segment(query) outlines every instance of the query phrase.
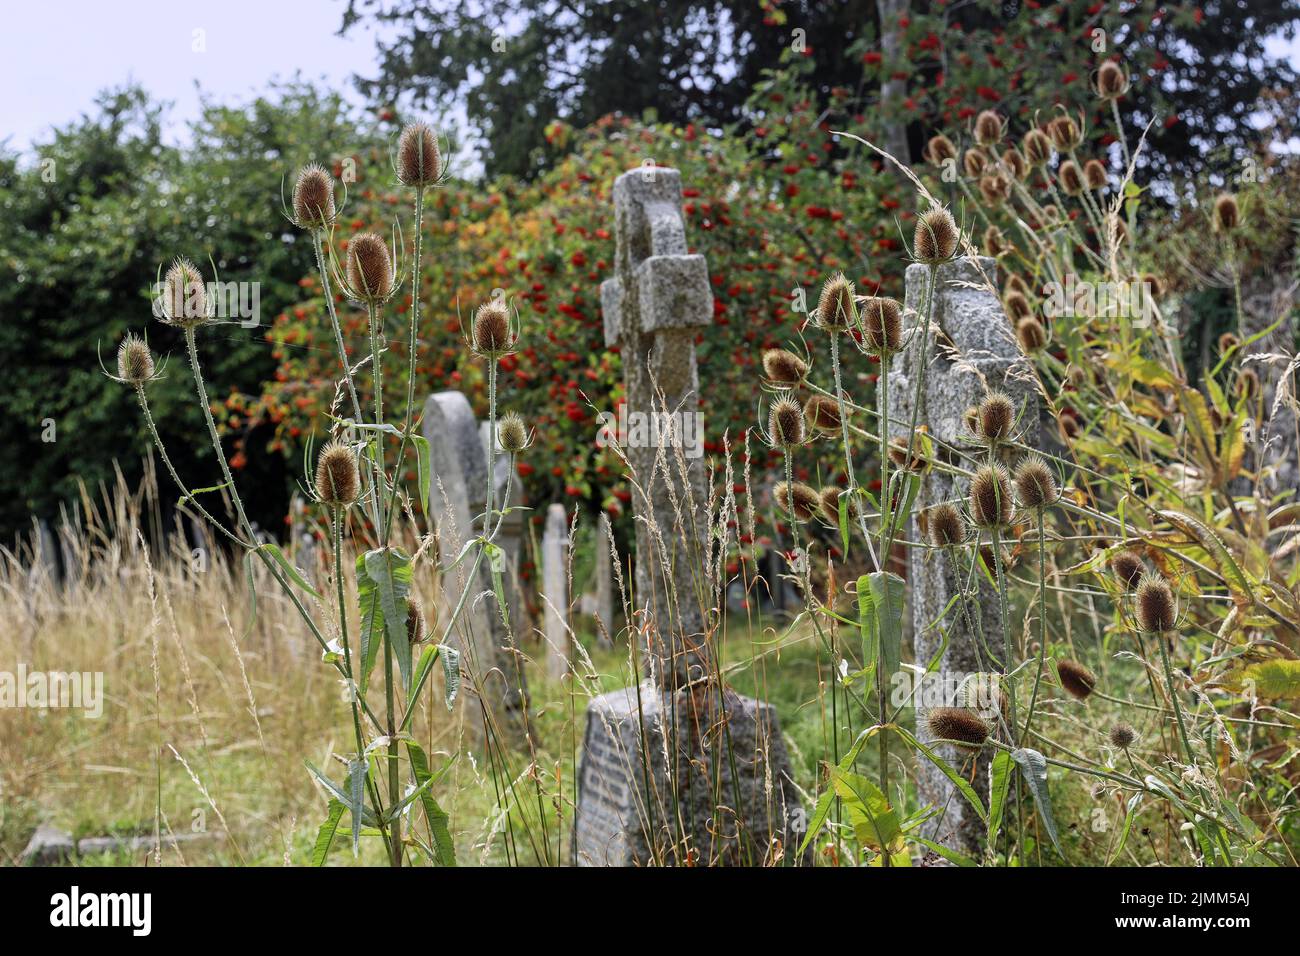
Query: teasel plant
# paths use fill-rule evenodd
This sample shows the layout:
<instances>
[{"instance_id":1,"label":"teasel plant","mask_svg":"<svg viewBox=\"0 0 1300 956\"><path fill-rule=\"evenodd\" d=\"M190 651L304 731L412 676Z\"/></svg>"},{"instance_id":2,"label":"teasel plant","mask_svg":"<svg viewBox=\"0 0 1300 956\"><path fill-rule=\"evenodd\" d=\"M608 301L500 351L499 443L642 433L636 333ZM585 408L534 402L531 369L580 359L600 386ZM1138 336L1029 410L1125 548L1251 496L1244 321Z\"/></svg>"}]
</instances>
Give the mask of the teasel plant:
<instances>
[{"instance_id":1,"label":"teasel plant","mask_svg":"<svg viewBox=\"0 0 1300 956\"><path fill-rule=\"evenodd\" d=\"M427 441L416 431L414 370L419 331L424 196L446 180L445 156L430 125L415 123L402 130L393 160L396 179L414 195L414 234L408 274L400 225L389 242L375 232L352 235L341 262L334 230L341 205L331 175L313 163L300 169L285 215L309 235L341 368L338 398L345 398L352 416L332 418L331 438L317 453L309 493L327 518L335 595L331 599L315 589L276 545L257 539L225 454L210 407L196 335L217 318L201 272L188 260L177 258L156 280L155 317L181 331L195 388L223 481L217 488L229 495L236 523L230 529L181 481L158 431L148 400L148 388L165 372L143 338L129 333L119 346L116 372L104 372L134 390L150 435L169 475L181 490L182 501L251 561L258 559L291 603L346 687L355 752L335 756L347 769L342 784L309 763L309 775L330 797L313 853L313 863L324 864L344 815L350 813L352 853L358 854L362 837L378 838L392 867L416 860L454 866L455 854L447 815L438 805L432 791L455 757L436 769L410 730L420 697L439 661L443 670L445 707L452 708L462 682L461 653L451 642L473 591L472 580L498 532L506 504L494 502L490 463L487 507L480 534L471 537L457 563L474 551L471 579L446 621L428 617L410 589L418 554L410 555L396 542L395 519L404 510L414 519L402 479L408 455L415 454L420 509L427 514L430 478ZM506 322L504 338L485 317L499 314L492 303L479 310L469 348L490 362L491 432L512 461L533 442L528 427L518 414L497 415L495 363L519 337L518 318ZM412 304L408 318L408 373L402 425L388 423L384 401L385 307L410 278ZM368 355L354 366L349 360L333 289L367 312ZM367 512L369 550L357 554L355 566L360 628L351 629L344 545L351 519ZM397 460L389 472L384 455L385 437L397 439ZM372 407L364 411L360 384L369 372ZM336 625L311 613L335 602ZM514 773L494 758L499 787ZM417 828L413 811L421 808L426 826ZM308 443L303 464L311 471L312 443ZM492 719L483 708L489 740L493 739ZM351 535L356 544L363 534L359 526Z\"/></svg>"}]
</instances>

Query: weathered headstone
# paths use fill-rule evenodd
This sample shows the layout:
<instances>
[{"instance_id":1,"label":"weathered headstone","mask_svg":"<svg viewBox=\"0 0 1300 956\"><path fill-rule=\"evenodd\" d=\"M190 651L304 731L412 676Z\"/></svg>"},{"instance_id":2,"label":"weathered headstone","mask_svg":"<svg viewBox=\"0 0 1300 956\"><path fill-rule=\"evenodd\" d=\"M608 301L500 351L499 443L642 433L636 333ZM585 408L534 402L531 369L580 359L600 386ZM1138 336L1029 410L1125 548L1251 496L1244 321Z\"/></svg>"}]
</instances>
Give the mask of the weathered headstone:
<instances>
[{"instance_id":1,"label":"weathered headstone","mask_svg":"<svg viewBox=\"0 0 1300 956\"><path fill-rule=\"evenodd\" d=\"M985 286L987 280L996 289L996 263L990 258L963 258L937 268L929 340L927 373L917 421L939 440L962 447L969 439L963 416L991 390L1004 392L1024 411L1019 421L1024 441L1031 446L1037 443L1039 413L1026 359L1015 344L1010 325L996 294ZM941 620L949 642L935 676L949 688L969 675L993 671L992 663L980 657L977 638L967 627L954 596L960 594L964 580L945 555L915 547L908 556L908 574L915 661L930 661L943 643L943 634L934 622ZM925 832L927 836L961 852L978 856L984 844L984 826L943 773L924 760L917 765L918 790L925 801L946 809ZM895 358L889 381L890 434L906 440L912 416L915 381L913 377L920 335L912 335L905 351ZM920 540L916 515L938 502L964 502L968 482L934 468L925 475L911 520L911 540ZM972 615L979 614L983 631L992 646L1000 648L1001 622L996 591L984 576L977 574L978 598L968 604ZM913 328L922 323L930 267L914 263L906 271L905 307ZM970 757L944 745L941 754L966 776ZM982 758L973 780L987 802L987 758ZM918 708L919 737L927 741L923 708Z\"/></svg>"},{"instance_id":2,"label":"weathered headstone","mask_svg":"<svg viewBox=\"0 0 1300 956\"><path fill-rule=\"evenodd\" d=\"M505 514L495 543L502 549L496 563L512 622L507 628L499 611L493 592L493 569L487 558L480 563L476 581L469 581L472 559L451 568L466 542L483 532L482 519L486 506L488 476L486 443L466 396L453 390L432 394L426 402L422 429L429 446L431 477L430 508L439 536L440 559L443 572L443 606L438 617L447 622L465 586L471 587L471 596L462 612L463 630L469 634L469 646L462 646L476 672L476 683L493 708L509 714L526 706L526 684L516 638L519 623L517 567L520 520L516 511ZM497 482L495 505L500 512L505 488L512 487L509 469L498 462L493 472ZM520 505L517 488L512 488L509 505Z\"/></svg>"},{"instance_id":3,"label":"weathered headstone","mask_svg":"<svg viewBox=\"0 0 1300 956\"><path fill-rule=\"evenodd\" d=\"M574 862L579 865L692 864L755 864L794 856L803 817L773 709L719 686L712 662L701 588L692 571L704 551L705 476L702 461L687 446L687 414L697 426L700 403L694 337L712 318L712 299L704 257L687 253L679 172L668 168L643 167L620 176L614 186L617 276L601 285L606 345L619 348L624 370L628 432L623 448L641 490L632 500L636 521L635 584L632 611L649 679L638 686L601 695L589 703L573 835ZM667 428L650 441L637 424L664 412Z\"/></svg>"},{"instance_id":4,"label":"weathered headstone","mask_svg":"<svg viewBox=\"0 0 1300 956\"><path fill-rule=\"evenodd\" d=\"M567 582L568 564L568 527L563 504L554 503L548 506L542 544L543 559L544 623L545 652L547 675L553 680L560 680L568 671L571 661L568 615L569 602Z\"/></svg>"}]
</instances>

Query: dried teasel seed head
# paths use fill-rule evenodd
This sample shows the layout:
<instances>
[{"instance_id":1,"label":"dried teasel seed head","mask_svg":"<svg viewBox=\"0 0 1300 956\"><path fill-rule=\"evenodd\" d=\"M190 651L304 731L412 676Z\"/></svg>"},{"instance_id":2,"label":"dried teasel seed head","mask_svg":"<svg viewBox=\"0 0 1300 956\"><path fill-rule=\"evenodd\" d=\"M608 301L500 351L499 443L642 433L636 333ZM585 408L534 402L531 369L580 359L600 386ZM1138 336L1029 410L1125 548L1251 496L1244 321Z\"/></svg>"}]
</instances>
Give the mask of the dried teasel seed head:
<instances>
[{"instance_id":1,"label":"dried teasel seed head","mask_svg":"<svg viewBox=\"0 0 1300 956\"><path fill-rule=\"evenodd\" d=\"M1014 323L1033 315L1033 308L1027 296L1018 290L1012 289L1005 296L1003 302L1008 316Z\"/></svg>"},{"instance_id":2,"label":"dried teasel seed head","mask_svg":"<svg viewBox=\"0 0 1300 956\"><path fill-rule=\"evenodd\" d=\"M822 489L819 494L820 507L823 517L833 525L837 525L839 521L839 502L842 493L840 489L833 486L829 486Z\"/></svg>"},{"instance_id":3,"label":"dried teasel seed head","mask_svg":"<svg viewBox=\"0 0 1300 956\"><path fill-rule=\"evenodd\" d=\"M1009 294L1012 292L1018 292L1024 296L1028 297L1030 291L1028 286L1018 274L1012 273L1007 278L1004 288L1004 294Z\"/></svg>"},{"instance_id":4,"label":"dried teasel seed head","mask_svg":"<svg viewBox=\"0 0 1300 956\"><path fill-rule=\"evenodd\" d=\"M1073 660L1064 659L1057 662L1057 668L1058 678L1063 689L1072 696L1079 700L1086 699L1092 692L1096 683L1096 678L1092 671L1085 666Z\"/></svg>"},{"instance_id":5,"label":"dried teasel seed head","mask_svg":"<svg viewBox=\"0 0 1300 956\"><path fill-rule=\"evenodd\" d=\"M1235 231L1240 223L1240 213L1236 196L1225 193L1218 196L1215 200L1212 213L1214 231L1225 234Z\"/></svg>"},{"instance_id":6,"label":"dried teasel seed head","mask_svg":"<svg viewBox=\"0 0 1300 956\"><path fill-rule=\"evenodd\" d=\"M358 498L360 479L356 456L346 444L338 441L331 441L322 449L318 458L315 482L315 488L318 499L324 504L345 507L350 505Z\"/></svg>"},{"instance_id":7,"label":"dried teasel seed head","mask_svg":"<svg viewBox=\"0 0 1300 956\"><path fill-rule=\"evenodd\" d=\"M979 188L981 196L986 203L992 206L999 206L1005 203L1010 196L1012 187L1011 181L1000 172L992 172L981 177L979 181Z\"/></svg>"},{"instance_id":8,"label":"dried teasel seed head","mask_svg":"<svg viewBox=\"0 0 1300 956\"><path fill-rule=\"evenodd\" d=\"M977 470L971 482L969 497L969 509L973 522L980 528L1005 528L1011 524L1013 509L1012 489L1006 469L999 465L984 465Z\"/></svg>"},{"instance_id":9,"label":"dried teasel seed head","mask_svg":"<svg viewBox=\"0 0 1300 956\"><path fill-rule=\"evenodd\" d=\"M1260 380L1256 370L1246 367L1238 372L1235 383L1236 394L1249 400L1254 399L1260 392Z\"/></svg>"},{"instance_id":10,"label":"dried teasel seed head","mask_svg":"<svg viewBox=\"0 0 1300 956\"><path fill-rule=\"evenodd\" d=\"M957 149L950 139L942 133L934 136L929 140L925 149L924 159L935 166L941 166L947 161L955 159L957 155Z\"/></svg>"},{"instance_id":11,"label":"dried teasel seed head","mask_svg":"<svg viewBox=\"0 0 1300 956\"><path fill-rule=\"evenodd\" d=\"M1154 298L1158 299L1163 297L1166 290L1164 281L1158 276L1153 273L1144 273L1141 277L1141 282L1146 288L1149 294Z\"/></svg>"},{"instance_id":12,"label":"dried teasel seed head","mask_svg":"<svg viewBox=\"0 0 1300 956\"><path fill-rule=\"evenodd\" d=\"M406 624L406 629L410 645L418 645L424 643L429 637L421 603L414 595L408 595L408 606Z\"/></svg>"},{"instance_id":13,"label":"dried teasel seed head","mask_svg":"<svg viewBox=\"0 0 1300 956\"><path fill-rule=\"evenodd\" d=\"M996 444L1009 438L1015 423L1016 407L1007 395L997 392L992 392L985 396L978 407L976 435L986 444Z\"/></svg>"},{"instance_id":14,"label":"dried teasel seed head","mask_svg":"<svg viewBox=\"0 0 1300 956\"><path fill-rule=\"evenodd\" d=\"M389 298L393 290L393 269L388 247L381 236L368 232L354 235L348 243L347 270L347 279L352 292L363 301L370 303L380 302Z\"/></svg>"},{"instance_id":15,"label":"dried teasel seed head","mask_svg":"<svg viewBox=\"0 0 1300 956\"><path fill-rule=\"evenodd\" d=\"M501 298L495 297L480 305L474 314L471 325L470 344L472 350L475 354L489 358L498 358L510 352L515 343L511 326L510 308Z\"/></svg>"},{"instance_id":16,"label":"dried teasel seed head","mask_svg":"<svg viewBox=\"0 0 1300 956\"><path fill-rule=\"evenodd\" d=\"M1026 177L1029 170L1029 166L1019 151L1013 148L1009 148L1002 153L1001 161L1004 167L1015 179L1023 181Z\"/></svg>"},{"instance_id":17,"label":"dried teasel seed head","mask_svg":"<svg viewBox=\"0 0 1300 956\"><path fill-rule=\"evenodd\" d=\"M975 711L966 708L950 707L931 708L926 715L926 726L928 737L932 740L954 741L977 747L982 746L992 732L989 726Z\"/></svg>"},{"instance_id":18,"label":"dried teasel seed head","mask_svg":"<svg viewBox=\"0 0 1300 956\"><path fill-rule=\"evenodd\" d=\"M1108 174L1103 164L1098 159L1090 159L1084 164L1083 176L1088 189L1092 191L1098 191L1106 187L1108 183Z\"/></svg>"},{"instance_id":19,"label":"dried teasel seed head","mask_svg":"<svg viewBox=\"0 0 1300 956\"><path fill-rule=\"evenodd\" d=\"M1082 425L1077 415L1069 409L1064 409L1057 415L1058 426L1062 437L1068 441L1077 437L1082 430Z\"/></svg>"},{"instance_id":20,"label":"dried teasel seed head","mask_svg":"<svg viewBox=\"0 0 1300 956\"><path fill-rule=\"evenodd\" d=\"M1137 732L1131 725L1125 722L1119 722L1112 727L1108 735L1111 745L1122 750L1128 750L1137 740Z\"/></svg>"},{"instance_id":21,"label":"dried teasel seed head","mask_svg":"<svg viewBox=\"0 0 1300 956\"><path fill-rule=\"evenodd\" d=\"M1115 576L1125 589L1130 591L1136 588L1146 572L1146 566L1140 557L1131 550L1117 552L1110 560L1110 567Z\"/></svg>"},{"instance_id":22,"label":"dried teasel seed head","mask_svg":"<svg viewBox=\"0 0 1300 956\"><path fill-rule=\"evenodd\" d=\"M1004 131L1004 121L996 112L989 110L984 110L977 115L974 126L974 134L976 142L981 146L985 147L993 145L1001 141Z\"/></svg>"},{"instance_id":23,"label":"dried teasel seed head","mask_svg":"<svg viewBox=\"0 0 1300 956\"><path fill-rule=\"evenodd\" d=\"M1147 632L1165 632L1173 630L1176 625L1176 606L1171 589L1164 579L1155 574L1145 574L1138 583L1135 600L1135 614L1140 630Z\"/></svg>"},{"instance_id":24,"label":"dried teasel seed head","mask_svg":"<svg viewBox=\"0 0 1300 956\"><path fill-rule=\"evenodd\" d=\"M1028 130L1022 140L1022 150L1025 158L1031 167L1040 167L1045 165L1050 161L1053 150L1052 143L1048 136L1040 129L1035 128Z\"/></svg>"},{"instance_id":25,"label":"dried teasel seed head","mask_svg":"<svg viewBox=\"0 0 1300 956\"><path fill-rule=\"evenodd\" d=\"M841 331L852 327L857 320L856 298L854 292L854 285L841 273L837 273L825 282L822 288L816 312L816 324L822 328L831 331Z\"/></svg>"},{"instance_id":26,"label":"dried teasel seed head","mask_svg":"<svg viewBox=\"0 0 1300 956\"><path fill-rule=\"evenodd\" d=\"M945 208L934 206L919 217L914 232L913 254L917 262L932 264L943 262L952 258L956 252L960 236L958 228L951 214Z\"/></svg>"},{"instance_id":27,"label":"dried teasel seed head","mask_svg":"<svg viewBox=\"0 0 1300 956\"><path fill-rule=\"evenodd\" d=\"M989 161L987 154L979 148L969 148L963 155L962 163L965 174L968 178L977 178L982 174L988 165Z\"/></svg>"},{"instance_id":28,"label":"dried teasel seed head","mask_svg":"<svg viewBox=\"0 0 1300 956\"><path fill-rule=\"evenodd\" d=\"M770 348L763 353L762 364L766 377L775 384L793 386L801 384L808 373L808 365L802 358L790 351L778 348Z\"/></svg>"},{"instance_id":29,"label":"dried teasel seed head","mask_svg":"<svg viewBox=\"0 0 1300 956\"><path fill-rule=\"evenodd\" d=\"M979 544L979 555L985 567L991 575L997 574L998 556L990 543ZM1015 567L1018 562L1014 552L1004 546L1001 550L1001 561L1003 572L1008 572Z\"/></svg>"},{"instance_id":30,"label":"dried teasel seed head","mask_svg":"<svg viewBox=\"0 0 1300 956\"><path fill-rule=\"evenodd\" d=\"M1042 458L1032 454L1020 462L1016 468L1014 478L1018 500L1026 508L1041 508L1055 503L1060 498L1060 489L1054 473Z\"/></svg>"},{"instance_id":31,"label":"dried teasel seed head","mask_svg":"<svg viewBox=\"0 0 1300 956\"><path fill-rule=\"evenodd\" d=\"M1034 316L1028 316L1019 320L1016 324L1016 337L1022 349L1028 354L1042 350L1047 345L1047 334L1043 325Z\"/></svg>"},{"instance_id":32,"label":"dried teasel seed head","mask_svg":"<svg viewBox=\"0 0 1300 956\"><path fill-rule=\"evenodd\" d=\"M829 396L817 394L809 397L804 406L803 413L805 421L815 429L820 432L828 434L839 434L842 430L842 423L838 401Z\"/></svg>"},{"instance_id":33,"label":"dried teasel seed head","mask_svg":"<svg viewBox=\"0 0 1300 956\"><path fill-rule=\"evenodd\" d=\"M140 386L152 380L155 374L155 364L150 350L146 342L132 333L128 333L120 344L117 355L118 377L127 383L136 386Z\"/></svg>"},{"instance_id":34,"label":"dried teasel seed head","mask_svg":"<svg viewBox=\"0 0 1300 956\"><path fill-rule=\"evenodd\" d=\"M413 187L424 187L436 185L440 180L442 173L442 160L434 130L426 123L416 122L405 126L399 138L396 165L398 179L405 185Z\"/></svg>"},{"instance_id":35,"label":"dried teasel seed head","mask_svg":"<svg viewBox=\"0 0 1300 956\"><path fill-rule=\"evenodd\" d=\"M1058 171L1058 181L1062 189L1067 195L1074 196L1080 195L1083 191L1084 186L1082 174L1076 163L1071 160L1066 160L1060 164Z\"/></svg>"},{"instance_id":36,"label":"dried teasel seed head","mask_svg":"<svg viewBox=\"0 0 1300 956\"><path fill-rule=\"evenodd\" d=\"M781 395L774 400L769 408L768 433L775 448L787 449L803 445L806 439L806 424L803 409L790 395Z\"/></svg>"},{"instance_id":37,"label":"dried teasel seed head","mask_svg":"<svg viewBox=\"0 0 1300 956\"><path fill-rule=\"evenodd\" d=\"M781 482L774 487L774 499L783 514L789 514L792 508L796 520L804 522L808 521L821 510L822 501L815 489L805 484L798 482L791 483Z\"/></svg>"},{"instance_id":38,"label":"dried teasel seed head","mask_svg":"<svg viewBox=\"0 0 1300 956\"><path fill-rule=\"evenodd\" d=\"M516 413L510 412L502 416L497 426L498 442L503 450L510 454L516 454L526 449L531 442L527 427L522 417Z\"/></svg>"},{"instance_id":39,"label":"dried teasel seed head","mask_svg":"<svg viewBox=\"0 0 1300 956\"><path fill-rule=\"evenodd\" d=\"M316 163L310 163L300 170L293 190L292 203L295 224L304 229L321 229L333 222L336 214L333 179L324 167Z\"/></svg>"},{"instance_id":40,"label":"dried teasel seed head","mask_svg":"<svg viewBox=\"0 0 1300 956\"><path fill-rule=\"evenodd\" d=\"M969 433L978 434L979 426L979 409L975 406L970 406L963 412L963 423Z\"/></svg>"},{"instance_id":41,"label":"dried teasel seed head","mask_svg":"<svg viewBox=\"0 0 1300 956\"><path fill-rule=\"evenodd\" d=\"M1220 353L1226 354L1240 344L1240 339L1234 333L1226 332L1219 336L1218 343Z\"/></svg>"},{"instance_id":42,"label":"dried teasel seed head","mask_svg":"<svg viewBox=\"0 0 1300 956\"><path fill-rule=\"evenodd\" d=\"M987 254L996 258L1009 249L1001 230L991 224L985 230L983 237L983 243L984 249Z\"/></svg>"},{"instance_id":43,"label":"dried teasel seed head","mask_svg":"<svg viewBox=\"0 0 1300 956\"><path fill-rule=\"evenodd\" d=\"M876 296L866 298L861 302L860 314L864 343L868 352L879 355L892 355L901 349L903 326L903 306L896 299Z\"/></svg>"},{"instance_id":44,"label":"dried teasel seed head","mask_svg":"<svg viewBox=\"0 0 1300 956\"><path fill-rule=\"evenodd\" d=\"M191 328L203 324L209 317L206 287L199 271L188 259L177 257L164 275L161 297L163 320L169 324L185 328Z\"/></svg>"},{"instance_id":45,"label":"dried teasel seed head","mask_svg":"<svg viewBox=\"0 0 1300 956\"><path fill-rule=\"evenodd\" d=\"M933 506L926 511L926 525L927 537L933 546L941 548L960 545L966 542L969 530L965 520L958 509L954 505L945 502Z\"/></svg>"},{"instance_id":46,"label":"dried teasel seed head","mask_svg":"<svg viewBox=\"0 0 1300 956\"><path fill-rule=\"evenodd\" d=\"M1048 125L1047 134L1058 152L1069 152L1077 148L1082 143L1082 133L1079 126L1072 117L1064 114L1053 119Z\"/></svg>"},{"instance_id":47,"label":"dried teasel seed head","mask_svg":"<svg viewBox=\"0 0 1300 956\"><path fill-rule=\"evenodd\" d=\"M1127 72L1117 63L1112 60L1108 60L1103 62L1097 73L1096 82L1096 91L1099 97L1106 100L1113 100L1122 97L1129 89L1130 82Z\"/></svg>"}]
</instances>

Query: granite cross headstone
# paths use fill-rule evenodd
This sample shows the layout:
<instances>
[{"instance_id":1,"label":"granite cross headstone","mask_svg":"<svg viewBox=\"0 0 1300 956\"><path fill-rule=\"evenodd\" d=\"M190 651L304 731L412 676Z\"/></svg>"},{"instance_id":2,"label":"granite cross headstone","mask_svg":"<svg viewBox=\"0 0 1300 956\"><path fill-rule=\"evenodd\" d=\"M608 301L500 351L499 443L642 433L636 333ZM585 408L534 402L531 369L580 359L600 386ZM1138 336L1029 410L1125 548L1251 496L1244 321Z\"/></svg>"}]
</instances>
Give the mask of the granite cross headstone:
<instances>
[{"instance_id":1,"label":"granite cross headstone","mask_svg":"<svg viewBox=\"0 0 1300 956\"><path fill-rule=\"evenodd\" d=\"M545 656L547 674L553 680L559 680L567 673L571 664L570 643L568 620L569 601L567 588L569 529L563 504L554 503L548 506L542 544L543 559L544 621Z\"/></svg>"}]
</instances>

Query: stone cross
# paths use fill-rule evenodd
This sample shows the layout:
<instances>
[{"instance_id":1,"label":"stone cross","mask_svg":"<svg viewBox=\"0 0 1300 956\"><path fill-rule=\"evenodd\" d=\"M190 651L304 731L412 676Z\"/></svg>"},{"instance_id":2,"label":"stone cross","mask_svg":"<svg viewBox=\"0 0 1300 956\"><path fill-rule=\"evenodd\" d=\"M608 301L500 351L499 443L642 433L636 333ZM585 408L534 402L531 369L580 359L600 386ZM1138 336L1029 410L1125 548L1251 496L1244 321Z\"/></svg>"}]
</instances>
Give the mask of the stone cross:
<instances>
[{"instance_id":1,"label":"stone cross","mask_svg":"<svg viewBox=\"0 0 1300 956\"><path fill-rule=\"evenodd\" d=\"M573 833L573 857L576 865L709 864L759 864L794 860L806 817L793 784L788 755L772 707L734 693L713 674L704 622L702 586L691 574L704 550L705 477L702 462L687 452L685 429L678 424L663 443L647 442L633 417L665 413L698 416L700 405L694 336L712 320L712 299L704 257L687 254L679 173L673 169L645 167L621 175L614 184L617 277L603 283L601 292L607 345L620 350L626 385L627 441L620 440L640 488L633 502L637 522L633 621L644 651L650 680L594 698L588 706Z\"/></svg>"},{"instance_id":2,"label":"stone cross","mask_svg":"<svg viewBox=\"0 0 1300 956\"><path fill-rule=\"evenodd\" d=\"M443 569L441 621L448 621L464 587L472 588L455 633L469 635L468 647L462 642L467 667L474 667L475 683L497 712L514 715L526 706L526 685L516 639L521 624L517 565L522 524L518 512L507 513L495 541L502 551L497 566L512 624L508 629L503 621L493 591L493 570L486 557L480 564L477 580L468 581L472 558L462 561L454 570L450 569L465 543L483 532L482 517L486 508L488 439L477 423L466 396L451 389L431 395L425 403L422 430L429 447L431 481L429 509L439 536L440 561ZM511 489L506 506L522 504L518 481L508 466L508 456L500 453L494 469L497 486L494 504L500 510L506 489Z\"/></svg>"},{"instance_id":3,"label":"stone cross","mask_svg":"<svg viewBox=\"0 0 1300 956\"><path fill-rule=\"evenodd\" d=\"M700 402L695 340L698 331L712 322L712 295L704 256L687 254L680 174L676 169L645 166L617 177L614 189L617 276L601 284L601 296L606 346L619 349L623 365L628 418L665 412L698 416ZM677 453L684 437L680 428L667 434L666 448L647 441L627 441L626 455L649 501L633 498L636 526L635 610L647 609L654 625L645 629L647 662L655 675L667 686L675 688L704 675L710 668L696 581L692 577L693 556L703 552L704 522L695 520L705 501L703 461ZM660 530L655 537L647 522Z\"/></svg>"},{"instance_id":4,"label":"stone cross","mask_svg":"<svg viewBox=\"0 0 1300 956\"><path fill-rule=\"evenodd\" d=\"M543 588L545 599L543 613L547 677L558 682L567 673L572 661L568 620L569 602L567 580L568 571L569 529L563 504L553 503L548 507L542 543L543 561Z\"/></svg>"},{"instance_id":5,"label":"stone cross","mask_svg":"<svg viewBox=\"0 0 1300 956\"><path fill-rule=\"evenodd\" d=\"M1029 384L1033 377L996 293L996 262L989 258L962 258L937 268L929 339L927 375L917 418L937 440L969 448L963 414L990 390L1002 391L1023 411L1019 425L1025 442L1034 447L1038 442L1039 401ZM965 625L959 606L951 600L965 582L946 555L914 547L907 558L915 661L929 661L939 649L946 631L949 642L935 677L956 682L973 673L993 671L993 665L978 654L977 638ZM928 761L918 763L918 789L923 800L945 809L938 827L927 830L927 836L962 853L979 855L984 845L984 826L948 779ZM907 349L894 358L889 381L890 435L906 439L912 417L915 382L913 376L920 335L914 335ZM933 468L924 478L911 519L910 540L922 540L916 516L934 504L947 501L963 506L969 482ZM1000 649L1001 624L996 590L978 571L978 609L983 633ZM914 328L921 322L930 267L915 263L906 269L905 311ZM949 746L940 748L943 757L966 776L969 758ZM987 757L982 757L973 780L987 806ZM924 711L918 708L918 737L926 741Z\"/></svg>"}]
</instances>

